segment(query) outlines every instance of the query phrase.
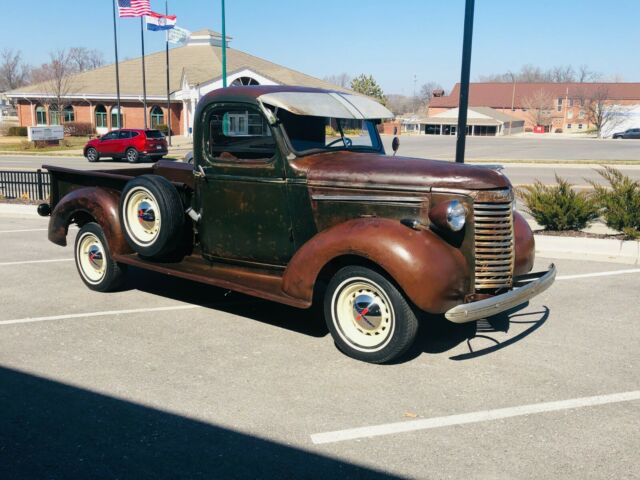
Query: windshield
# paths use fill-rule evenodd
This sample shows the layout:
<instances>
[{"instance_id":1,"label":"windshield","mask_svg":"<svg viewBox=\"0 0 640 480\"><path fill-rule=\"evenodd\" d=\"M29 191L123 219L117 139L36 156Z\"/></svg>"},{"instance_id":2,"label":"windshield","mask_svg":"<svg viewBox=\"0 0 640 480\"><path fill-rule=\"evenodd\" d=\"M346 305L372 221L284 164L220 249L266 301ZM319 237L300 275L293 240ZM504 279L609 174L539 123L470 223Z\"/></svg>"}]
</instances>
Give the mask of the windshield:
<instances>
[{"instance_id":1,"label":"windshield","mask_svg":"<svg viewBox=\"0 0 640 480\"><path fill-rule=\"evenodd\" d=\"M379 151L381 147L375 123L371 120L333 118L301 115L297 115L279 108L275 113L282 125L294 150L301 154L323 151L349 150L356 151Z\"/></svg>"}]
</instances>

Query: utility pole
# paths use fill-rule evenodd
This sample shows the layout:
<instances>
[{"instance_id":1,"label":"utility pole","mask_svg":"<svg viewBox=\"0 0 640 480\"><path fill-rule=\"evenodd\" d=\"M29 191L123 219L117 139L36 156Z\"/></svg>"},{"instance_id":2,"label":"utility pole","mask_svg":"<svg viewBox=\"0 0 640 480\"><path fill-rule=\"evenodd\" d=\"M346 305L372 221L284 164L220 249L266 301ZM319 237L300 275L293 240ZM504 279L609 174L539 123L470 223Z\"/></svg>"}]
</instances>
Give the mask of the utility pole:
<instances>
[{"instance_id":1,"label":"utility pole","mask_svg":"<svg viewBox=\"0 0 640 480\"><path fill-rule=\"evenodd\" d=\"M516 82L515 75L510 71L507 73L511 76L512 80L512 94L511 111L514 112L515 100L515 92ZM509 136L511 136L512 130L511 132L512 126L512 121L510 121L509 124Z\"/></svg>"},{"instance_id":2,"label":"utility pole","mask_svg":"<svg viewBox=\"0 0 640 480\"><path fill-rule=\"evenodd\" d=\"M120 92L119 65L118 52L117 32L116 21L116 13L115 0L112 1L113 13L113 24L114 36L115 56L116 78L117 103L118 119L118 125L121 129L120 121L121 115ZM91 114L91 105L89 111L92 117L92 124L94 121L95 115Z\"/></svg>"},{"instance_id":3,"label":"utility pole","mask_svg":"<svg viewBox=\"0 0 640 480\"><path fill-rule=\"evenodd\" d=\"M413 112L415 115L416 111L416 86L417 78L416 74L414 74L413 91Z\"/></svg>"},{"instance_id":4,"label":"utility pole","mask_svg":"<svg viewBox=\"0 0 640 480\"><path fill-rule=\"evenodd\" d=\"M470 68L471 60L474 9L474 0L466 0L463 43L462 63L461 72L459 107L457 133L456 154L455 159L456 163L464 163L467 122L467 115L469 95Z\"/></svg>"}]
</instances>

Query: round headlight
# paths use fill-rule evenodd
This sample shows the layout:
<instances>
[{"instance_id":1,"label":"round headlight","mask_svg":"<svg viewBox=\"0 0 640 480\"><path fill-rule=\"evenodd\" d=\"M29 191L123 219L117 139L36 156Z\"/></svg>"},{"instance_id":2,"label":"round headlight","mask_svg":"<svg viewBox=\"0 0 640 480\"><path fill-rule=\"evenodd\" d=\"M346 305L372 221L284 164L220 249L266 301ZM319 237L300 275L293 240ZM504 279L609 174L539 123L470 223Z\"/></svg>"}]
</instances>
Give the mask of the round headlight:
<instances>
[{"instance_id":1,"label":"round headlight","mask_svg":"<svg viewBox=\"0 0 640 480\"><path fill-rule=\"evenodd\" d=\"M447 215L446 217L447 223L451 229L456 232L460 231L464 227L466 220L466 211L464 205L460 201L456 200L452 200L449 204L447 208Z\"/></svg>"}]
</instances>

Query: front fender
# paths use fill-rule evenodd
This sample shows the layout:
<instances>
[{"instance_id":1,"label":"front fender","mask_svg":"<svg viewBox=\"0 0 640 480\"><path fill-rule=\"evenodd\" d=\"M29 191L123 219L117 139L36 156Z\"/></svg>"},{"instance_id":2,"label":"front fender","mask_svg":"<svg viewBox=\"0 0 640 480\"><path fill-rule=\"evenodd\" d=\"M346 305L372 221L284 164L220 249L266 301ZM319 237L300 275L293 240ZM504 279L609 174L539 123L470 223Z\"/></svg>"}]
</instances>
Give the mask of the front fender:
<instances>
[{"instance_id":1,"label":"front fender","mask_svg":"<svg viewBox=\"0 0 640 480\"><path fill-rule=\"evenodd\" d=\"M77 217L82 214L91 217L100 225L103 230L112 254L127 254L132 252L121 230L119 219L119 202L120 192L100 187L85 187L74 190L66 195L58 202L53 211L49 222L48 237L50 241L61 246L67 246L67 239L68 227L72 222L77 221Z\"/></svg>"},{"instance_id":2,"label":"front fender","mask_svg":"<svg viewBox=\"0 0 640 480\"><path fill-rule=\"evenodd\" d=\"M311 302L315 283L321 270L332 260L345 255L354 255L363 257L375 263L391 276L413 303L422 310L432 313L442 313L462 302L469 291L469 268L461 251L447 243L431 231L410 229L396 220L376 218L358 218L339 224L319 233L301 247L292 258L283 276L283 291L293 297Z\"/></svg>"}]
</instances>

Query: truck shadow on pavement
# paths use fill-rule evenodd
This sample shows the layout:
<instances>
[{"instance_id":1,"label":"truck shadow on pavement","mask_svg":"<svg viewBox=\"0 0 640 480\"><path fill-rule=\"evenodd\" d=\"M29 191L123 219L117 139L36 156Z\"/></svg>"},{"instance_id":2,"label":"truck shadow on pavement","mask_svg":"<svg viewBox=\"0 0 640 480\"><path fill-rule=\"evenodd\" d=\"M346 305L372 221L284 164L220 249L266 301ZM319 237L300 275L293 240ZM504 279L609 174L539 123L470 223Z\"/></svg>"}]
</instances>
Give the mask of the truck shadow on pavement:
<instances>
[{"instance_id":1,"label":"truck shadow on pavement","mask_svg":"<svg viewBox=\"0 0 640 480\"><path fill-rule=\"evenodd\" d=\"M0 366L0 478L16 480L27 479L140 479L305 478L375 479L400 478L388 474L251 435L108 396Z\"/></svg>"},{"instance_id":2,"label":"truck shadow on pavement","mask_svg":"<svg viewBox=\"0 0 640 480\"><path fill-rule=\"evenodd\" d=\"M130 267L126 288L138 290L183 302L252 319L281 328L318 338L327 336L329 332L319 310L314 308L303 310L183 279L163 275ZM467 360L489 354L518 342L542 326L549 316L549 310L546 306L540 311L518 313L529 305L525 304L483 321L473 322L466 324L454 324L440 316L424 314L414 348L396 363L403 363L419 356L423 353L432 354L443 353L452 349L463 343L467 344L469 352L450 357L451 360ZM526 329L503 341L499 341L490 334L498 332L507 333L512 325L531 324ZM482 339L492 343L489 347L474 349L472 343L473 339Z\"/></svg>"}]
</instances>

